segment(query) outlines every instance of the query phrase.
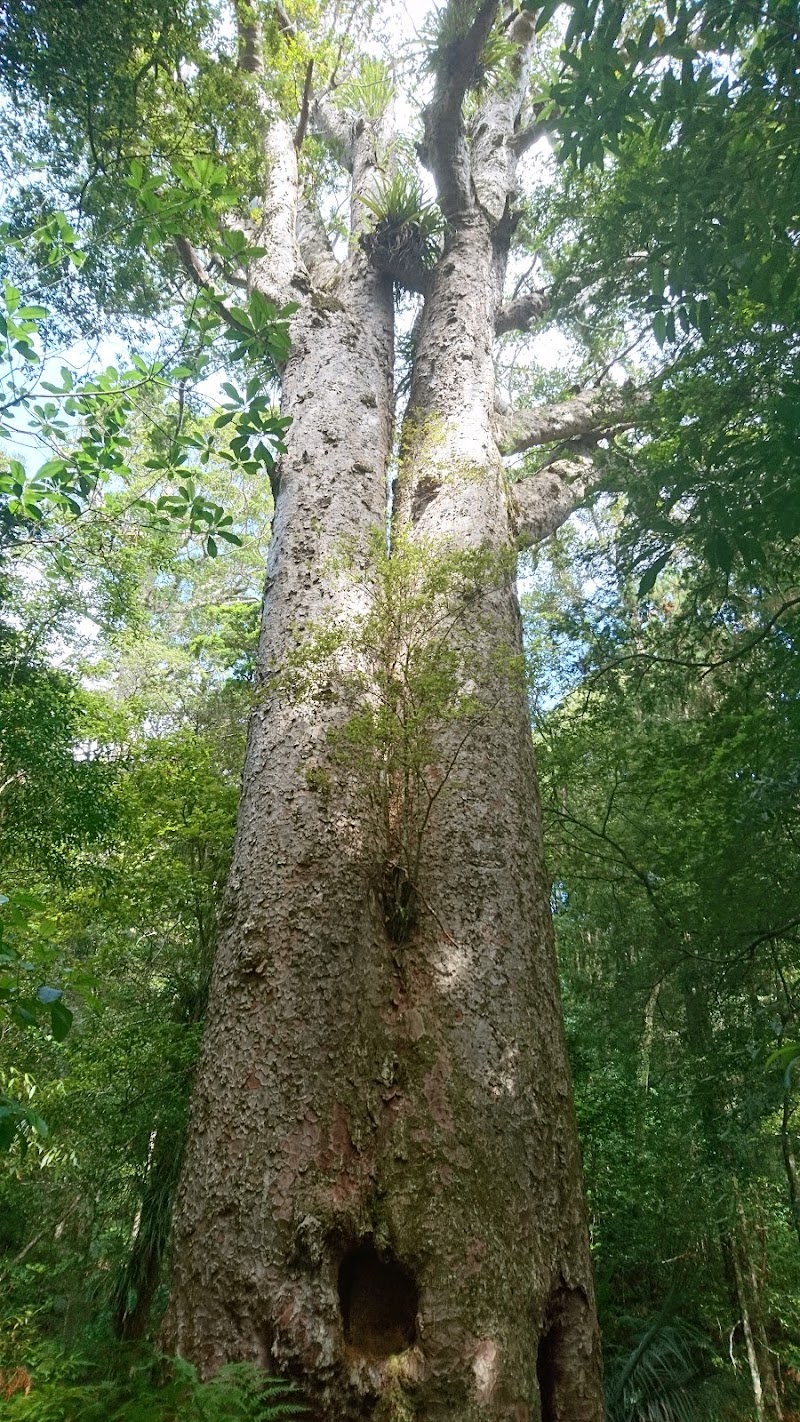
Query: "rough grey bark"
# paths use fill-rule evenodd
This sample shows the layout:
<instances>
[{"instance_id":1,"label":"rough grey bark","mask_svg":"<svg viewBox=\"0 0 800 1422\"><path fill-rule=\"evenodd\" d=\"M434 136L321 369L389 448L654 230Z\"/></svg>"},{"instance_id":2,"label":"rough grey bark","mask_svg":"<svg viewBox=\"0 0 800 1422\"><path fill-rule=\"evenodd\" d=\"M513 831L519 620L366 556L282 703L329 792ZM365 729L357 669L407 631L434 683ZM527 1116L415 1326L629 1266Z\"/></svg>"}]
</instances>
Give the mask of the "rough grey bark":
<instances>
[{"instance_id":1,"label":"rough grey bark","mask_svg":"<svg viewBox=\"0 0 800 1422\"><path fill-rule=\"evenodd\" d=\"M485 0L461 40L451 44L426 115L425 152L450 229L445 248L426 286L394 503L393 546L424 552L423 564L472 553L484 558L481 586L455 590L442 654L455 657L454 705L471 704L469 717L439 717L424 763L412 767L426 813L409 827L410 799L375 760L386 816L376 821L374 796L335 751L355 709L351 629L372 609L375 531L386 527L385 481L392 448L392 273L371 242L336 270L317 221L302 208L287 146L270 170L284 197L266 205L275 233L297 211L294 264L264 262L257 279L303 297L284 380L284 409L293 421L280 475L259 659L261 687L251 727L234 863L227 893L176 1224L174 1278L164 1340L208 1373L228 1359L249 1359L299 1378L324 1422L415 1416L428 1422L598 1422L602 1414L598 1341L576 1134L562 1026L513 574L520 511L503 466L495 421L492 349L502 298L531 25L519 24L515 88L487 104L467 132L460 104L495 14L495 0ZM354 185L351 218L356 235L362 220L358 196L374 182L381 157L365 133L317 105L317 121L335 136ZM314 654L322 632L329 635L327 656Z\"/></svg>"},{"instance_id":2,"label":"rough grey bark","mask_svg":"<svg viewBox=\"0 0 800 1422\"><path fill-rule=\"evenodd\" d=\"M641 403L644 397L626 386L609 389L585 391L569 400L530 410L520 410L510 415L495 416L495 426L499 446L503 454L518 453L537 446L572 439L606 430L611 426L621 428L620 422L637 403Z\"/></svg>"},{"instance_id":3,"label":"rough grey bark","mask_svg":"<svg viewBox=\"0 0 800 1422\"><path fill-rule=\"evenodd\" d=\"M354 1085L380 1074L385 1054L377 1006L387 950L366 850L347 804L325 792L326 734L346 716L334 686L319 682L309 700L295 695L286 659L318 630L346 626L362 609L363 593L342 559L345 545L355 567L367 565L370 536L385 514L385 478L391 439L392 298L389 281L361 270L340 297L319 299L298 317L284 383L284 410L293 417L290 452L283 460L269 560L260 654L261 683L249 737L236 849L221 924L176 1240L170 1340L207 1370L236 1356L274 1366L317 1367L316 1278L304 1278L315 1254L314 1230L336 1217L336 1195L357 1194L360 1160L356 1142L368 1128L372 1103L368 1089L354 1110Z\"/></svg>"},{"instance_id":4,"label":"rough grey bark","mask_svg":"<svg viewBox=\"0 0 800 1422\"><path fill-rule=\"evenodd\" d=\"M597 476L596 467L589 458L567 460L557 460L548 464L535 475L519 481L512 488L510 512L515 529L517 546L521 548L536 546L558 529L575 509L579 507Z\"/></svg>"},{"instance_id":5,"label":"rough grey bark","mask_svg":"<svg viewBox=\"0 0 800 1422\"><path fill-rule=\"evenodd\" d=\"M503 266L496 226L481 212L461 218L432 283L418 343L396 517L430 547L493 548L497 558L496 573L460 625L466 675L478 682L486 711L473 735L460 741L448 793L440 797L426 831L418 894L426 908L404 957L405 1007L435 1046L435 1068L442 1090L438 1113L432 1112L426 1181L415 1216L437 1241L424 1292L452 1322L448 1366L452 1378L471 1360L476 1390L441 1416L527 1416L538 1400L543 1419L587 1419L600 1416L598 1347L577 1148L563 1035L527 704L521 677L521 627L510 560L515 544L514 507L492 428L494 385L491 344ZM452 763L460 726L443 737L441 762L428 772L434 777ZM424 1120L423 1081L418 1086L420 1119Z\"/></svg>"}]
</instances>

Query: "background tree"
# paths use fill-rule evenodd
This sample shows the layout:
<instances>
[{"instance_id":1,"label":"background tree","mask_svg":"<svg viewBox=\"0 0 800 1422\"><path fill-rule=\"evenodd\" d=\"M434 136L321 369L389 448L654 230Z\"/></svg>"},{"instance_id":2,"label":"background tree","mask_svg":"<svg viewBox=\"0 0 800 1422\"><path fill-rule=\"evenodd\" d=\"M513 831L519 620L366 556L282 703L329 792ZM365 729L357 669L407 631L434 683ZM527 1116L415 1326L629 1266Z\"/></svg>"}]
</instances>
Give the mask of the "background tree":
<instances>
[{"instance_id":1,"label":"background tree","mask_svg":"<svg viewBox=\"0 0 800 1422\"><path fill-rule=\"evenodd\" d=\"M17 625L29 659L48 673L4 682L6 740L15 748L15 725L25 727L19 755L36 811L10 816L2 825L3 1002L13 1009L2 1021L0 1069L14 1133L3 1178L3 1320L1 1368L8 1379L20 1365L35 1379L31 1405L61 1416L103 1416L126 1405L158 1415L197 1417L204 1401L213 1410L215 1395L196 1394L197 1374L179 1373L163 1401L150 1384L150 1355L141 1367L112 1340L138 1341L163 1287L163 1263L210 963L218 898L227 868L238 790L263 558L258 535L265 534L272 498L260 479L238 488L225 462L204 469L204 496L224 497L239 530L249 527L248 549L225 543L217 558L201 557L176 527L141 530L135 542L120 535L110 546L91 537L81 551L81 585L11 579L6 616ZM244 1405L229 1378L221 1409ZM36 1018L14 1015L15 1001L33 1000ZM36 989L43 981L53 997L37 1003ZM64 1005L70 1030L49 1012ZM60 666L57 674L47 665L55 650Z\"/></svg>"},{"instance_id":2,"label":"background tree","mask_svg":"<svg viewBox=\"0 0 800 1422\"><path fill-rule=\"evenodd\" d=\"M620 554L616 524L605 522L602 554L595 529L587 530L585 571L596 584L589 610L580 591L552 573L543 587L547 624L535 613L534 661L562 668L562 700L539 711L539 759L556 880L557 927L566 989L568 1027L592 1198L593 1237L609 1347L631 1347L647 1319L690 1326L689 1351L702 1374L699 1338L742 1350L742 1385L749 1376L759 1415L781 1414L777 1360L794 1358L796 1325L782 1293L798 1264L793 1245L791 1101L777 1046L792 1032L797 901L794 889L791 797L796 774L792 684L794 613L783 608L779 624L764 612L765 589L729 582L721 604L711 595L707 569L684 558L680 574L662 575L663 590L637 602L629 554ZM697 1410L723 1406L716 1373L716 1397L694 1390ZM790 572L776 560L768 574L779 582Z\"/></svg>"}]
</instances>

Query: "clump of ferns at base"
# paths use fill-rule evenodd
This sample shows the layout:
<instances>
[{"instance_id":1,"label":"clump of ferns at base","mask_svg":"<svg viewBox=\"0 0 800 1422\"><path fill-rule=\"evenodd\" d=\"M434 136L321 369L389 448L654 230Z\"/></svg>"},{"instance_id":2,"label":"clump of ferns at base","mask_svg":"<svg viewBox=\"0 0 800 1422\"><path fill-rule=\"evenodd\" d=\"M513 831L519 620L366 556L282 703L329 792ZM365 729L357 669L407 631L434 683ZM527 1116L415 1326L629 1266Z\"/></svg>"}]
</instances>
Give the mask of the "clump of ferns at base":
<instances>
[{"instance_id":1,"label":"clump of ferns at base","mask_svg":"<svg viewBox=\"0 0 800 1422\"><path fill-rule=\"evenodd\" d=\"M3 1414L12 1422L303 1422L308 1412L296 1386L268 1375L254 1365L243 1363L224 1365L209 1382L201 1381L195 1368L180 1358L164 1359L152 1354L127 1357L118 1349L107 1371L78 1354L44 1355L41 1368L6 1370L2 1375L9 1384ZM0 1377L0 1395L5 1391Z\"/></svg>"}]
</instances>

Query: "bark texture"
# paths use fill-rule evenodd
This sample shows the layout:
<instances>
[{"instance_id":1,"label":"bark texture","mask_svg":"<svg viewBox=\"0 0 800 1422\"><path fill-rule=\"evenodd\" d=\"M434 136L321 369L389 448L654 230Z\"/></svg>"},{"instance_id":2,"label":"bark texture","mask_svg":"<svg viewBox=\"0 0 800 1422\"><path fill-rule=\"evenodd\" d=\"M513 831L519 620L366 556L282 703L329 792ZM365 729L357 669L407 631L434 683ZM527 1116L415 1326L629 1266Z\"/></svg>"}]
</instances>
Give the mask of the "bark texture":
<instances>
[{"instance_id":1,"label":"bark texture","mask_svg":"<svg viewBox=\"0 0 800 1422\"><path fill-rule=\"evenodd\" d=\"M391 284L361 271L342 295L308 306L296 323L292 354L285 373L284 410L293 417L290 452L282 463L269 563L260 653L261 685L249 736L237 841L218 943L177 1229L170 1336L175 1348L208 1371L232 1357L311 1370L325 1365L325 1345L315 1303L327 1229L351 1193L360 1193L358 1138L366 1129L373 1102L355 1088L381 1072L383 1062L378 993L387 955L368 854L347 801L325 789L328 733L348 715L334 687L320 680L310 697L297 697L290 656L315 634L349 624L363 609L363 595L342 554L366 567L370 535L384 517L386 469L391 442ZM328 1254L330 1306L336 1302L335 1268Z\"/></svg>"},{"instance_id":2,"label":"bark texture","mask_svg":"<svg viewBox=\"0 0 800 1422\"><path fill-rule=\"evenodd\" d=\"M521 513L502 463L494 407L493 343L500 316L531 25L521 23L514 86L465 127L460 106L497 7L485 0L460 40L450 43L426 117L425 151L450 228L445 248L427 284L393 506L393 545L422 552L426 565L456 555L484 557L481 585L455 594L441 651L455 669L454 704L470 704L470 716L439 716L424 762L415 765L418 821L404 825L412 801L386 771L383 822L369 810L375 799L341 763L332 740L354 713L346 631L371 609L375 533L386 525L386 477L392 450L392 272L358 247L360 203L379 168L374 140L317 107L318 123L335 134L353 183L353 251L338 273L317 221L299 206L290 153L272 162L274 201L266 206L274 233L297 213L294 266L265 263L260 279L305 292L284 381L284 409L293 421L282 467L268 571L260 658L261 688L251 727L235 856L224 912L176 1225L174 1279L165 1341L208 1373L227 1360L249 1359L299 1378L324 1422L368 1417L431 1422L598 1422L602 1415L599 1352L578 1151L562 1026L513 572ZM598 418L582 409L541 418L542 443ZM303 658L323 632L331 635L328 659Z\"/></svg>"}]
</instances>

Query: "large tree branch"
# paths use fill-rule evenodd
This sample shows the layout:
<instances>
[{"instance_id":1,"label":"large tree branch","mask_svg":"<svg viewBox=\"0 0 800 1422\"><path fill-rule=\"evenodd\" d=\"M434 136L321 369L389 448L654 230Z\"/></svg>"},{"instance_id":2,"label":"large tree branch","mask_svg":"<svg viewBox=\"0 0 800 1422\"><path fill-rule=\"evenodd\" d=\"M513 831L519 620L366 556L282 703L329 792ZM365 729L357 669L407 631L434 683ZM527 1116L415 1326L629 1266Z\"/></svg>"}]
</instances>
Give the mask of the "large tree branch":
<instances>
[{"instance_id":1,"label":"large tree branch","mask_svg":"<svg viewBox=\"0 0 800 1422\"><path fill-rule=\"evenodd\" d=\"M331 146L342 165L350 175L350 253L353 261L363 260L363 251L374 257L368 240L374 223L375 202L379 197L383 186L397 166L397 155L386 134L390 129L390 105L380 117L369 121L354 112L340 111L331 103L327 95L320 95L313 106L313 118L317 129ZM389 275L386 264L376 259L373 264L379 270Z\"/></svg>"},{"instance_id":2,"label":"large tree branch","mask_svg":"<svg viewBox=\"0 0 800 1422\"><path fill-rule=\"evenodd\" d=\"M490 89L472 128L470 151L472 185L477 203L494 224L500 224L508 215L509 203L516 195L516 172L518 157L516 141L521 115L529 85L531 60L535 33L535 16L527 10L511 15L505 27L507 36L514 46L513 52L504 63L504 81L499 90Z\"/></svg>"},{"instance_id":3,"label":"large tree branch","mask_svg":"<svg viewBox=\"0 0 800 1422\"><path fill-rule=\"evenodd\" d=\"M334 253L321 217L316 207L304 202L299 209L297 223L297 233L301 254L314 286L322 288L330 288L337 281L341 271L341 266Z\"/></svg>"},{"instance_id":4,"label":"large tree branch","mask_svg":"<svg viewBox=\"0 0 800 1422\"><path fill-rule=\"evenodd\" d=\"M462 114L462 104L497 14L498 0L481 0L472 20L463 34L441 45L436 64L436 75L433 99L423 112L425 137L420 156L434 176L439 203L447 218L473 207L469 156ZM443 30L459 22L457 0L450 0L442 15Z\"/></svg>"},{"instance_id":5,"label":"large tree branch","mask_svg":"<svg viewBox=\"0 0 800 1422\"><path fill-rule=\"evenodd\" d=\"M264 74L263 52L263 31L255 10L249 0L234 0L234 8L239 46L238 59L238 67L247 73ZM273 7L280 30L285 39L292 41L296 38L296 30L280 0L273 0Z\"/></svg>"},{"instance_id":6,"label":"large tree branch","mask_svg":"<svg viewBox=\"0 0 800 1422\"><path fill-rule=\"evenodd\" d=\"M265 181L263 203L257 236L259 245L265 249L265 255L252 263L250 270L250 284L280 306L298 297L295 280L303 268L297 239L297 214L300 191L298 157L293 130L284 118L272 117L264 136Z\"/></svg>"},{"instance_id":7,"label":"large tree branch","mask_svg":"<svg viewBox=\"0 0 800 1422\"><path fill-rule=\"evenodd\" d=\"M312 57L307 63L300 113L294 139L297 152L299 153L303 144L308 126L314 61Z\"/></svg>"},{"instance_id":8,"label":"large tree branch","mask_svg":"<svg viewBox=\"0 0 800 1422\"><path fill-rule=\"evenodd\" d=\"M263 69L261 46L261 28L251 7L242 0L238 0L234 8L238 39L238 68L245 72L259 75Z\"/></svg>"},{"instance_id":9,"label":"large tree branch","mask_svg":"<svg viewBox=\"0 0 800 1422\"><path fill-rule=\"evenodd\" d=\"M296 39L297 35L297 31L286 10L281 0L273 0L273 5L280 29L285 38L292 41Z\"/></svg>"},{"instance_id":10,"label":"large tree branch","mask_svg":"<svg viewBox=\"0 0 800 1422\"><path fill-rule=\"evenodd\" d=\"M515 297L498 310L495 319L495 335L500 336L514 331L527 332L546 311L549 305L549 294L542 290L536 290Z\"/></svg>"},{"instance_id":11,"label":"large tree branch","mask_svg":"<svg viewBox=\"0 0 800 1422\"><path fill-rule=\"evenodd\" d=\"M537 102L529 108L530 119L517 130L513 140L513 146L516 156L520 157L542 138L551 136L555 131L560 114L557 108L549 103Z\"/></svg>"},{"instance_id":12,"label":"large tree branch","mask_svg":"<svg viewBox=\"0 0 800 1422\"><path fill-rule=\"evenodd\" d=\"M518 130L513 140L512 145L515 155L520 157L543 138L551 136L556 125L551 121L538 120Z\"/></svg>"},{"instance_id":13,"label":"large tree branch","mask_svg":"<svg viewBox=\"0 0 800 1422\"><path fill-rule=\"evenodd\" d=\"M297 159L308 116L308 92L310 88L310 65L307 71L303 102L298 128L294 133L286 121L271 111L260 81L264 72L262 29L252 5L246 0L233 0L239 43L239 69L253 77L253 90L263 124L264 192L261 216L257 230L258 245L267 249L266 256L253 262L248 269L248 284L280 306L290 302L297 294L295 280L302 268L296 233L296 224L300 185ZM296 39L296 31L280 0L272 0L282 34L289 41Z\"/></svg>"},{"instance_id":14,"label":"large tree branch","mask_svg":"<svg viewBox=\"0 0 800 1422\"><path fill-rule=\"evenodd\" d=\"M354 157L354 132L352 119L335 107L326 96L320 95L314 101L312 109L312 117L314 125L323 138L331 145L346 171L352 173Z\"/></svg>"},{"instance_id":15,"label":"large tree branch","mask_svg":"<svg viewBox=\"0 0 800 1422\"><path fill-rule=\"evenodd\" d=\"M634 422L631 417L636 407L644 403L645 395L628 387L585 391L569 400L531 410L521 410L509 415L495 417L495 432L499 448L506 455L523 452L531 448L598 432L612 428L618 429Z\"/></svg>"},{"instance_id":16,"label":"large tree branch","mask_svg":"<svg viewBox=\"0 0 800 1422\"><path fill-rule=\"evenodd\" d=\"M568 460L558 460L547 466L535 475L512 485L512 512L518 547L522 549L536 546L556 531L583 501L600 474L590 457Z\"/></svg>"}]
</instances>

